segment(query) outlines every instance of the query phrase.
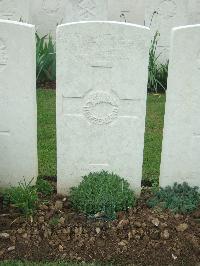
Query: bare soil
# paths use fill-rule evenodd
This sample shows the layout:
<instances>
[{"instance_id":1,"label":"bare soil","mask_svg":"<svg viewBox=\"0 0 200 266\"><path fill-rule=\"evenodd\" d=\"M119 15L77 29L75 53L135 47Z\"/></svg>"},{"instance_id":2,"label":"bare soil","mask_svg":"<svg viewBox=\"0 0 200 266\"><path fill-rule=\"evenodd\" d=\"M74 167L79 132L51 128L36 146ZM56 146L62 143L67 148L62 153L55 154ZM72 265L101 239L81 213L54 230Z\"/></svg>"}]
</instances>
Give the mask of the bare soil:
<instances>
[{"instance_id":1,"label":"bare soil","mask_svg":"<svg viewBox=\"0 0 200 266\"><path fill-rule=\"evenodd\" d=\"M51 198L42 198L43 202L34 216L30 218L23 217L16 209L11 206L8 208L3 207L2 197L0 200L0 260L13 260L48 261L55 261L59 260L81 262L99 262L103 264L112 263L115 265L138 265L147 266L182 265L189 265L193 266L200 265L200 208L195 212L189 215L176 215L168 211L163 211L160 209L149 209L146 205L146 201L150 195L150 191L144 188L141 197L138 201L137 206L127 212L122 212L118 213L118 219L114 221L107 221L100 219L95 219L89 218L84 215L73 210L68 199L56 194L56 190ZM51 181L55 187L57 182Z\"/></svg>"},{"instance_id":2,"label":"bare soil","mask_svg":"<svg viewBox=\"0 0 200 266\"><path fill-rule=\"evenodd\" d=\"M38 82L37 84L37 88L41 88L46 90L51 89L56 90L56 81L45 81L47 82L43 81L45 82Z\"/></svg>"}]
</instances>

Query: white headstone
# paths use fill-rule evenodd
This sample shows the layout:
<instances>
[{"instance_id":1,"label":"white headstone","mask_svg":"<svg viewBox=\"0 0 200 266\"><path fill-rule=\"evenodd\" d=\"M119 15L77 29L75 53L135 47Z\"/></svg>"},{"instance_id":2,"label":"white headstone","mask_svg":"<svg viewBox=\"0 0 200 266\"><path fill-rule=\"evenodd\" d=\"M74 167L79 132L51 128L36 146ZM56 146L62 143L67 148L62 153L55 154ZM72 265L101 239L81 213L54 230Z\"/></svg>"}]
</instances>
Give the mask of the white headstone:
<instances>
[{"instance_id":1,"label":"white headstone","mask_svg":"<svg viewBox=\"0 0 200 266\"><path fill-rule=\"evenodd\" d=\"M200 22L200 0L187 0L189 1L188 5L189 15L189 24L199 24Z\"/></svg>"},{"instance_id":2,"label":"white headstone","mask_svg":"<svg viewBox=\"0 0 200 266\"><path fill-rule=\"evenodd\" d=\"M157 30L160 34L158 45L158 53L161 53L160 58L161 61L165 62L169 57L170 34L173 27L182 26L188 24L188 0L146 0L146 6L145 25L151 28L152 38Z\"/></svg>"},{"instance_id":3,"label":"white headstone","mask_svg":"<svg viewBox=\"0 0 200 266\"><path fill-rule=\"evenodd\" d=\"M54 38L55 37L56 27L57 25L62 24L65 16L65 10L66 0L33 0L32 2L31 0L30 22L36 26L37 33L42 37L49 34Z\"/></svg>"},{"instance_id":4,"label":"white headstone","mask_svg":"<svg viewBox=\"0 0 200 266\"><path fill-rule=\"evenodd\" d=\"M29 16L29 1L27 0L1 0L0 3L0 19L9 20L28 22Z\"/></svg>"},{"instance_id":5,"label":"white headstone","mask_svg":"<svg viewBox=\"0 0 200 266\"><path fill-rule=\"evenodd\" d=\"M37 122L36 93L35 78L36 74L35 51L35 28L31 25L15 22L0 20L0 115L0 188L8 187L10 185L17 185L19 181L23 181L24 178L27 181L37 177Z\"/></svg>"},{"instance_id":6,"label":"white headstone","mask_svg":"<svg viewBox=\"0 0 200 266\"><path fill-rule=\"evenodd\" d=\"M81 177L92 172L104 170L116 173L128 180L133 188L139 193L141 184L143 155L146 102L146 93L148 70L148 55L150 32L148 28L131 24L112 22L82 22L68 24L59 26L57 30L57 136L58 193L66 194L71 187L80 183Z\"/></svg>"},{"instance_id":7,"label":"white headstone","mask_svg":"<svg viewBox=\"0 0 200 266\"><path fill-rule=\"evenodd\" d=\"M108 20L111 21L118 21L132 23L137 24L144 25L145 15L145 1L143 0L108 0Z\"/></svg>"},{"instance_id":8,"label":"white headstone","mask_svg":"<svg viewBox=\"0 0 200 266\"><path fill-rule=\"evenodd\" d=\"M199 161L200 155L200 91L199 87L200 81L200 25L194 26L187 26L173 29L170 59L166 108L164 134L160 181L160 185L164 187L168 185L173 185L174 182L181 183L185 181L192 185L200 186L200 165Z\"/></svg>"}]
</instances>

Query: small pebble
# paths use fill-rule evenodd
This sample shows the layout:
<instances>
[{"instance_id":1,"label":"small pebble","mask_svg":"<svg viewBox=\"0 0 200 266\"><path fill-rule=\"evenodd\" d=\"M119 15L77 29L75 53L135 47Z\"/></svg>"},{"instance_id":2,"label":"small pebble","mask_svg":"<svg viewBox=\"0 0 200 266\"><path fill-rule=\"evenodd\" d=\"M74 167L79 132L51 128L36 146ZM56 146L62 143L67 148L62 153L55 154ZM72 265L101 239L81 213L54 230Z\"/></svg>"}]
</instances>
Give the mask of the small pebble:
<instances>
[{"instance_id":1,"label":"small pebble","mask_svg":"<svg viewBox=\"0 0 200 266\"><path fill-rule=\"evenodd\" d=\"M0 233L0 238L3 239L7 239L11 236L7 233Z\"/></svg>"},{"instance_id":2,"label":"small pebble","mask_svg":"<svg viewBox=\"0 0 200 266\"><path fill-rule=\"evenodd\" d=\"M8 248L8 251L14 251L15 250L15 246L12 246Z\"/></svg>"}]
</instances>

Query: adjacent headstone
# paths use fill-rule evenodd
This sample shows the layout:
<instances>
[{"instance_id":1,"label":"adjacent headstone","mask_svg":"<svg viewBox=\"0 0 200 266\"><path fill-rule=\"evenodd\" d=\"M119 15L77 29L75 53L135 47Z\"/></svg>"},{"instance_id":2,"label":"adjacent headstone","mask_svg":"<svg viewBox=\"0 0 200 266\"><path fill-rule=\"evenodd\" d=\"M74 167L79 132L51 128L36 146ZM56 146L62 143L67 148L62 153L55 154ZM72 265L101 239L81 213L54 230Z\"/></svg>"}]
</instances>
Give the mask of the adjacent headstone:
<instances>
[{"instance_id":1,"label":"adjacent headstone","mask_svg":"<svg viewBox=\"0 0 200 266\"><path fill-rule=\"evenodd\" d=\"M108 20L111 21L118 21L132 23L142 25L144 25L145 15L145 1L143 0L108 0Z\"/></svg>"},{"instance_id":2,"label":"adjacent headstone","mask_svg":"<svg viewBox=\"0 0 200 266\"><path fill-rule=\"evenodd\" d=\"M35 1L31 1L30 8L30 22L36 26L37 33L42 37L49 34L54 38L55 38L55 34L57 25L62 24L65 16L65 6L68 2L65 0L33 0Z\"/></svg>"},{"instance_id":3,"label":"adjacent headstone","mask_svg":"<svg viewBox=\"0 0 200 266\"><path fill-rule=\"evenodd\" d=\"M146 93L148 70L148 56L150 33L148 28L131 24L112 22L82 22L62 25L57 28L57 160L58 192L66 194L72 186L79 184L81 177L92 172L104 170L116 173L128 180L133 188L139 193L141 185L146 107Z\"/></svg>"},{"instance_id":4,"label":"adjacent headstone","mask_svg":"<svg viewBox=\"0 0 200 266\"><path fill-rule=\"evenodd\" d=\"M199 24L200 22L200 0L187 0L190 2L188 2L189 18L188 24Z\"/></svg>"},{"instance_id":5,"label":"adjacent headstone","mask_svg":"<svg viewBox=\"0 0 200 266\"><path fill-rule=\"evenodd\" d=\"M27 182L37 177L37 123L36 100L35 74L36 69L35 56L35 28L31 25L15 22L0 20L0 115L0 188L17 185L19 181L23 181L24 178Z\"/></svg>"},{"instance_id":6,"label":"adjacent headstone","mask_svg":"<svg viewBox=\"0 0 200 266\"><path fill-rule=\"evenodd\" d=\"M65 22L69 22L92 21L110 21L127 22L137 24L144 25L144 11L145 9L144 4L144 0L100 0L102 1L96 0L67 0L66 3L66 11Z\"/></svg>"},{"instance_id":7,"label":"adjacent headstone","mask_svg":"<svg viewBox=\"0 0 200 266\"><path fill-rule=\"evenodd\" d=\"M200 82L200 25L194 26L187 26L173 29L170 59L168 85L166 108L164 132L162 157L160 181L160 185L164 187L168 185L173 185L174 182L181 183L185 181L192 185L200 186L200 165L199 161L200 155L200 94L199 86Z\"/></svg>"},{"instance_id":8,"label":"adjacent headstone","mask_svg":"<svg viewBox=\"0 0 200 266\"><path fill-rule=\"evenodd\" d=\"M188 0L146 0L146 6L145 25L151 28L152 39L157 30L160 34L158 45L158 54L160 54L161 52L160 59L162 62L166 62L169 57L170 34L173 27L182 26L188 24L188 15L189 17L188 8Z\"/></svg>"},{"instance_id":9,"label":"adjacent headstone","mask_svg":"<svg viewBox=\"0 0 200 266\"><path fill-rule=\"evenodd\" d=\"M29 1L27 0L1 0L0 3L0 19L9 20L28 22L29 16Z\"/></svg>"}]
</instances>

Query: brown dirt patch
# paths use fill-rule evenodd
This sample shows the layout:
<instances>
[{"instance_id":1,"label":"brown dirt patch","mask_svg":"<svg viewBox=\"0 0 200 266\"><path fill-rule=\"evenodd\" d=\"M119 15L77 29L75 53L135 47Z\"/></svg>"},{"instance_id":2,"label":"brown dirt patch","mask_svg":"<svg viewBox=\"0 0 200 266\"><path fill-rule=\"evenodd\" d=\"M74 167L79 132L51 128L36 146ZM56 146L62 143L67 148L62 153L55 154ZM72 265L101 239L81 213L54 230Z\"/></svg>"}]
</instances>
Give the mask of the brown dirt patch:
<instances>
[{"instance_id":1,"label":"brown dirt patch","mask_svg":"<svg viewBox=\"0 0 200 266\"><path fill-rule=\"evenodd\" d=\"M47 89L47 90L51 89L56 90L56 81L48 81L46 82L38 82L37 84L37 88Z\"/></svg>"},{"instance_id":2,"label":"brown dirt patch","mask_svg":"<svg viewBox=\"0 0 200 266\"><path fill-rule=\"evenodd\" d=\"M111 262L115 265L138 265L147 266L182 265L189 265L194 266L200 264L200 207L196 212L191 215L175 215L167 211L164 212L158 209L153 210L148 208L145 203L149 195L149 191L145 189L137 205L134 209L130 209L128 213L122 212L118 214L118 220L112 221L94 220L74 211L71 207L68 199L55 194L50 198L42 199L46 201L41 206L34 217L27 219L23 217L13 208L3 208L2 199L0 199L0 260L10 260L51 261L60 260L82 262L96 262L106 263Z\"/></svg>"}]
</instances>

